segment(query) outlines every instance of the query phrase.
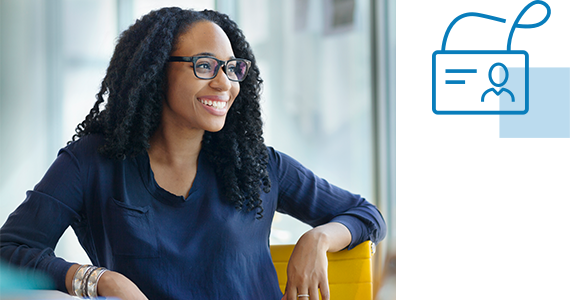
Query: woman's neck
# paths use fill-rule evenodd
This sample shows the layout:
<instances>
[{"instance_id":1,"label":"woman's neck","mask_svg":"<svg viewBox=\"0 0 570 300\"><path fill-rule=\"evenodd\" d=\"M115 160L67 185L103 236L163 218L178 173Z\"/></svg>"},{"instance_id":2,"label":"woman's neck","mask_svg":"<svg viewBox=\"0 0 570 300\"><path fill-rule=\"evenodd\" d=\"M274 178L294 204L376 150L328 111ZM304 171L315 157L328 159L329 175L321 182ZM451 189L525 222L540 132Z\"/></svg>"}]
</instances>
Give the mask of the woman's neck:
<instances>
[{"instance_id":1,"label":"woman's neck","mask_svg":"<svg viewBox=\"0 0 570 300\"><path fill-rule=\"evenodd\" d=\"M197 172L198 162L198 158L201 147L201 143L204 132L203 130L176 131L160 126L150 139L150 148L148 152L151 168L154 174L154 177L159 186L175 195L187 197L191 188Z\"/></svg>"},{"instance_id":2,"label":"woman's neck","mask_svg":"<svg viewBox=\"0 0 570 300\"><path fill-rule=\"evenodd\" d=\"M181 132L180 130L173 130L163 126L159 126L159 127L150 139L150 148L148 152L150 157L156 161L171 166L184 165L190 163L196 163L201 148L201 144L204 133L204 130L189 130Z\"/></svg>"}]
</instances>

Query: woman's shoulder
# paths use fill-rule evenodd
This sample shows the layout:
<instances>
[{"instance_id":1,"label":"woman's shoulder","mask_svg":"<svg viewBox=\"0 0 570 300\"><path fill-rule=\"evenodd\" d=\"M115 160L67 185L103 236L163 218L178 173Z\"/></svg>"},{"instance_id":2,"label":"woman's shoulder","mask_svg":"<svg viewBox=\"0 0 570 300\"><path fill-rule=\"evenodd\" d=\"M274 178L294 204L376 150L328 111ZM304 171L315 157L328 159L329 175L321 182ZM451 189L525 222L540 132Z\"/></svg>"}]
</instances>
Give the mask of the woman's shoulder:
<instances>
[{"instance_id":1,"label":"woman's shoulder","mask_svg":"<svg viewBox=\"0 0 570 300\"><path fill-rule=\"evenodd\" d=\"M267 146L268 162L269 165L271 166L277 164L279 164L282 158L283 153L280 152L273 147L271 146Z\"/></svg>"},{"instance_id":2,"label":"woman's shoulder","mask_svg":"<svg viewBox=\"0 0 570 300\"><path fill-rule=\"evenodd\" d=\"M89 134L69 143L67 146L61 149L59 154L65 152L77 158L82 157L90 157L92 158L101 156L98 150L103 145L105 141L105 137L101 134Z\"/></svg>"},{"instance_id":3,"label":"woman's shoulder","mask_svg":"<svg viewBox=\"0 0 570 300\"><path fill-rule=\"evenodd\" d=\"M88 135L81 137L80 138L69 143L65 148L72 150L83 150L90 149L94 147L99 147L104 144L105 139L104 135L100 134L88 134Z\"/></svg>"},{"instance_id":4,"label":"woman's shoulder","mask_svg":"<svg viewBox=\"0 0 570 300\"><path fill-rule=\"evenodd\" d=\"M311 172L293 157L270 146L267 147L268 155L268 164L270 171L277 172L281 174L286 173L292 171L303 173L309 173Z\"/></svg>"}]
</instances>

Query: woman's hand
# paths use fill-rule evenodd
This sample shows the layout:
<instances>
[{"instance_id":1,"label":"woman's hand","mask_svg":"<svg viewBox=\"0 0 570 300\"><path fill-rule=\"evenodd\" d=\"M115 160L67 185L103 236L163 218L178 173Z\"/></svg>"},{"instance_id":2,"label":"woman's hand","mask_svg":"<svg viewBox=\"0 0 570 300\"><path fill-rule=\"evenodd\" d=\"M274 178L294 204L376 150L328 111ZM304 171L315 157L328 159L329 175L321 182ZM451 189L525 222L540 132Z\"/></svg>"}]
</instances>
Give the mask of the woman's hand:
<instances>
[{"instance_id":1,"label":"woman's hand","mask_svg":"<svg viewBox=\"0 0 570 300\"><path fill-rule=\"evenodd\" d=\"M297 296L304 294L310 296L301 300L314 299L318 299L318 290L320 287L323 300L328 300L329 296L328 277L327 272L328 262L326 254L328 248L326 238L319 234L309 231L302 236L297 243L289 260L287 271L287 284L283 300L298 300Z\"/></svg>"},{"instance_id":2,"label":"woman's hand","mask_svg":"<svg viewBox=\"0 0 570 300\"><path fill-rule=\"evenodd\" d=\"M119 273L111 271L106 271L101 277L97 286L99 296L110 297L115 297L119 298L123 300L146 300L147 298L133 282L123 275Z\"/></svg>"},{"instance_id":3,"label":"woman's hand","mask_svg":"<svg viewBox=\"0 0 570 300\"><path fill-rule=\"evenodd\" d=\"M289 260L287 271L288 278L284 296L282 300L299 300L319 299L318 289L320 289L323 300L330 300L327 269L328 265L327 252L335 252L347 247L351 240L351 235L348 229L342 224L333 222L315 228L309 231L302 236L297 243ZM304 297L298 298L298 295L309 295L309 297Z\"/></svg>"}]
</instances>

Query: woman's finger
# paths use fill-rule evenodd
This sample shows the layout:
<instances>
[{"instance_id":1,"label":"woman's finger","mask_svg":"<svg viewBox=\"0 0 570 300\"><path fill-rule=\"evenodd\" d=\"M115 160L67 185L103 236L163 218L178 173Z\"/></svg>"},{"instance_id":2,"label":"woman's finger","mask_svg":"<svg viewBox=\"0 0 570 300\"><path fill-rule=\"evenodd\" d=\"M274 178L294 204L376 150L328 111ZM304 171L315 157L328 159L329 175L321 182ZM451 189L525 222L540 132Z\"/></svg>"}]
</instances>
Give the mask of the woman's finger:
<instances>
[{"instance_id":1,"label":"woman's finger","mask_svg":"<svg viewBox=\"0 0 570 300\"><path fill-rule=\"evenodd\" d=\"M284 294L281 300L286 300L290 299L288 297L290 293L289 292L289 281L287 281L286 284L284 291Z\"/></svg>"},{"instance_id":2,"label":"woman's finger","mask_svg":"<svg viewBox=\"0 0 570 300\"><path fill-rule=\"evenodd\" d=\"M315 284L310 287L309 292L310 298L305 298L301 300L317 299L318 300L319 298L318 290L318 286L319 285Z\"/></svg>"},{"instance_id":3,"label":"woman's finger","mask_svg":"<svg viewBox=\"0 0 570 300\"><path fill-rule=\"evenodd\" d=\"M287 300L295 300L299 299L297 297L298 293L297 292L297 287L293 284L289 284L288 282L287 287L288 287L286 291Z\"/></svg>"},{"instance_id":4,"label":"woman's finger","mask_svg":"<svg viewBox=\"0 0 570 300\"><path fill-rule=\"evenodd\" d=\"M320 282L319 286L321 294L322 300L330 300L330 294L329 289L328 278L326 277Z\"/></svg>"}]
</instances>

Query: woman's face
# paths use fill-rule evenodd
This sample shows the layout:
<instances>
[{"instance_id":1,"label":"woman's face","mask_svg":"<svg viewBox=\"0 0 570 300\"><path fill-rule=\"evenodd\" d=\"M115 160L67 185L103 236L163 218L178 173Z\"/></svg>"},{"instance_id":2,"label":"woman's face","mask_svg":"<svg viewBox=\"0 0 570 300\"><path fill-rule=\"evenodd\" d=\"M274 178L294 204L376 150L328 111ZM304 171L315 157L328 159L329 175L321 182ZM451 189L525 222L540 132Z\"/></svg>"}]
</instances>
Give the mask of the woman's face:
<instances>
[{"instance_id":1,"label":"woman's face","mask_svg":"<svg viewBox=\"0 0 570 300\"><path fill-rule=\"evenodd\" d=\"M227 113L240 90L239 82L230 81L221 67L217 76L208 80L200 79L195 76L192 62L170 62L167 68L167 83L166 100L164 104L162 121L178 127L195 130L203 130L214 132L221 130L224 125ZM221 60L226 61L234 57L229 39L219 26L209 21L201 21L194 24L178 38L178 44L170 56L195 56L202 55L211 56Z\"/></svg>"}]
</instances>

